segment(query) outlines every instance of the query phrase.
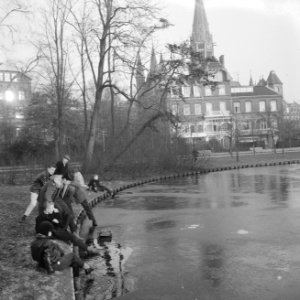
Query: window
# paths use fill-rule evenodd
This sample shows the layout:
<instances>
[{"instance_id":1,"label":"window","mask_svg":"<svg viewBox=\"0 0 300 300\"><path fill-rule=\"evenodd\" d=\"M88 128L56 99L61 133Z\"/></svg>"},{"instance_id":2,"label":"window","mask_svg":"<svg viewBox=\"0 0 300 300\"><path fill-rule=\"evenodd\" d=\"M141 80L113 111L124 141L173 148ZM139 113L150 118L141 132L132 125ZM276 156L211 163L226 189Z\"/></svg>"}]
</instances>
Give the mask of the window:
<instances>
[{"instance_id":1,"label":"window","mask_svg":"<svg viewBox=\"0 0 300 300\"><path fill-rule=\"evenodd\" d=\"M183 114L186 115L190 115L190 105L188 104L184 104L183 107Z\"/></svg>"},{"instance_id":2,"label":"window","mask_svg":"<svg viewBox=\"0 0 300 300\"><path fill-rule=\"evenodd\" d=\"M251 86L249 87L232 87L231 90L232 93L253 93L253 87Z\"/></svg>"},{"instance_id":3,"label":"window","mask_svg":"<svg viewBox=\"0 0 300 300\"><path fill-rule=\"evenodd\" d=\"M245 104L245 109L246 113L250 113L252 110L252 103L249 101L248 100Z\"/></svg>"},{"instance_id":4,"label":"window","mask_svg":"<svg viewBox=\"0 0 300 300\"><path fill-rule=\"evenodd\" d=\"M205 89L205 95L207 96L211 96L212 94L211 87L210 86L206 86Z\"/></svg>"},{"instance_id":5,"label":"window","mask_svg":"<svg viewBox=\"0 0 300 300\"><path fill-rule=\"evenodd\" d=\"M195 115L201 115L201 104L197 103L199 104L195 104L194 108L195 110Z\"/></svg>"},{"instance_id":6,"label":"window","mask_svg":"<svg viewBox=\"0 0 300 300\"><path fill-rule=\"evenodd\" d=\"M221 71L217 72L209 76L209 80L211 81L218 82L222 82L223 80L223 75Z\"/></svg>"},{"instance_id":7,"label":"window","mask_svg":"<svg viewBox=\"0 0 300 300\"><path fill-rule=\"evenodd\" d=\"M203 125L202 124L198 124L197 129L198 132L203 132Z\"/></svg>"},{"instance_id":8,"label":"window","mask_svg":"<svg viewBox=\"0 0 300 300\"><path fill-rule=\"evenodd\" d=\"M10 73L5 72L4 75L4 80L8 82L10 82Z\"/></svg>"},{"instance_id":9,"label":"window","mask_svg":"<svg viewBox=\"0 0 300 300\"><path fill-rule=\"evenodd\" d=\"M206 103L206 114L209 115L212 113L212 103Z\"/></svg>"},{"instance_id":10,"label":"window","mask_svg":"<svg viewBox=\"0 0 300 300\"><path fill-rule=\"evenodd\" d=\"M233 103L234 109L234 113L240 113L240 102L235 102Z\"/></svg>"},{"instance_id":11,"label":"window","mask_svg":"<svg viewBox=\"0 0 300 300\"><path fill-rule=\"evenodd\" d=\"M0 72L0 81L4 81L4 73L2 72Z\"/></svg>"},{"instance_id":12,"label":"window","mask_svg":"<svg viewBox=\"0 0 300 300\"><path fill-rule=\"evenodd\" d=\"M190 86L182 86L181 88L183 97L190 97L191 91L191 90Z\"/></svg>"},{"instance_id":13,"label":"window","mask_svg":"<svg viewBox=\"0 0 300 300\"><path fill-rule=\"evenodd\" d=\"M270 104L271 104L271 111L277 111L277 104L275 100L272 100Z\"/></svg>"},{"instance_id":14,"label":"window","mask_svg":"<svg viewBox=\"0 0 300 300\"><path fill-rule=\"evenodd\" d=\"M193 86L193 93L194 97L200 97L201 95L201 90L200 86Z\"/></svg>"},{"instance_id":15,"label":"window","mask_svg":"<svg viewBox=\"0 0 300 300\"><path fill-rule=\"evenodd\" d=\"M190 127L190 132L193 133L195 132L195 127L196 126L192 125Z\"/></svg>"},{"instance_id":16,"label":"window","mask_svg":"<svg viewBox=\"0 0 300 300\"><path fill-rule=\"evenodd\" d=\"M19 100L25 100L25 92L23 91L19 91Z\"/></svg>"},{"instance_id":17,"label":"window","mask_svg":"<svg viewBox=\"0 0 300 300\"><path fill-rule=\"evenodd\" d=\"M239 128L241 130L249 130L251 127L251 122L247 120L243 121L240 121Z\"/></svg>"},{"instance_id":18,"label":"window","mask_svg":"<svg viewBox=\"0 0 300 300\"><path fill-rule=\"evenodd\" d=\"M220 110L223 114L226 110L226 103L224 102L220 102Z\"/></svg>"},{"instance_id":19,"label":"window","mask_svg":"<svg viewBox=\"0 0 300 300\"><path fill-rule=\"evenodd\" d=\"M172 114L174 115L178 115L178 106L176 103L174 106L173 104L171 108L172 110Z\"/></svg>"},{"instance_id":20,"label":"window","mask_svg":"<svg viewBox=\"0 0 300 300\"><path fill-rule=\"evenodd\" d=\"M224 85L220 85L219 88L219 95L225 95L225 86Z\"/></svg>"},{"instance_id":21,"label":"window","mask_svg":"<svg viewBox=\"0 0 300 300\"><path fill-rule=\"evenodd\" d=\"M260 101L259 104L259 111L261 112L265 112L265 101Z\"/></svg>"},{"instance_id":22,"label":"window","mask_svg":"<svg viewBox=\"0 0 300 300\"><path fill-rule=\"evenodd\" d=\"M171 98L176 98L178 95L178 88L176 87L171 87L170 90L170 94Z\"/></svg>"},{"instance_id":23,"label":"window","mask_svg":"<svg viewBox=\"0 0 300 300\"><path fill-rule=\"evenodd\" d=\"M17 73L11 73L11 79L13 82L17 82L18 80Z\"/></svg>"},{"instance_id":24,"label":"window","mask_svg":"<svg viewBox=\"0 0 300 300\"><path fill-rule=\"evenodd\" d=\"M267 128L267 124L266 120L260 120L259 123L259 129L266 129Z\"/></svg>"}]
</instances>

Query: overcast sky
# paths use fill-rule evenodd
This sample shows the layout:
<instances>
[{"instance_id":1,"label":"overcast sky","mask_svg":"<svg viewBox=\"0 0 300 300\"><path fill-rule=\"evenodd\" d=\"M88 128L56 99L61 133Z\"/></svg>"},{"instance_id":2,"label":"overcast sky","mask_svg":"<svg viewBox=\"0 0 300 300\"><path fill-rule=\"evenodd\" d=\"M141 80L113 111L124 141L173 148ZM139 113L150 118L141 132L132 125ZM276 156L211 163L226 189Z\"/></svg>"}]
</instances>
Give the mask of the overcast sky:
<instances>
[{"instance_id":1,"label":"overcast sky","mask_svg":"<svg viewBox=\"0 0 300 300\"><path fill-rule=\"evenodd\" d=\"M289 102L296 101L300 103L300 54L300 0L203 0L206 11L210 29L215 43L215 57L225 54L225 65L234 79L239 79L241 84L248 85L251 72L254 82L258 80L263 76L266 80L270 71L274 70L283 83L285 100ZM174 26L159 36L165 42L179 42L188 38L191 34L195 0L159 0L165 9L166 16Z\"/></svg>"},{"instance_id":2,"label":"overcast sky","mask_svg":"<svg viewBox=\"0 0 300 300\"><path fill-rule=\"evenodd\" d=\"M251 73L255 83L263 76L266 80L270 71L274 70L283 83L285 100L289 102L296 101L300 103L300 78L298 74L300 70L300 0L203 0L210 28L215 44L215 54L217 58L224 53L226 67L234 80L240 80L241 84L248 85ZM174 26L166 30L158 36L159 41L155 41L155 45L183 41L189 39L192 29L195 0L155 0L163 8L162 13ZM19 46L15 45L7 51L2 51L2 60L21 58L28 52L25 45ZM30 33L27 29L24 33L25 41ZM37 1L31 0L32 4Z\"/></svg>"}]
</instances>

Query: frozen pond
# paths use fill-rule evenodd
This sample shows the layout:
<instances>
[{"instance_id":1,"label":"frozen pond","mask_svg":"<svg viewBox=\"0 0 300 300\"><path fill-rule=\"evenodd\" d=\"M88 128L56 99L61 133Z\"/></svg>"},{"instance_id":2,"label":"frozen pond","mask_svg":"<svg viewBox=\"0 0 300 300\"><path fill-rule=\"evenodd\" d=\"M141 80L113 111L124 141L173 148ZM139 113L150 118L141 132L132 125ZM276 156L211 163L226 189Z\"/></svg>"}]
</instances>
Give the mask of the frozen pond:
<instances>
[{"instance_id":1,"label":"frozen pond","mask_svg":"<svg viewBox=\"0 0 300 300\"><path fill-rule=\"evenodd\" d=\"M236 299L300 299L300 165L295 165L225 171L149 184L129 189L118 194L115 199L109 199L94 208L100 228L109 228L113 234L113 242L105 244L106 259L95 273L95 280L88 296L99 299L101 293L104 300L112 298L133 300L138 299L190 300L211 299L229 300Z\"/></svg>"}]
</instances>

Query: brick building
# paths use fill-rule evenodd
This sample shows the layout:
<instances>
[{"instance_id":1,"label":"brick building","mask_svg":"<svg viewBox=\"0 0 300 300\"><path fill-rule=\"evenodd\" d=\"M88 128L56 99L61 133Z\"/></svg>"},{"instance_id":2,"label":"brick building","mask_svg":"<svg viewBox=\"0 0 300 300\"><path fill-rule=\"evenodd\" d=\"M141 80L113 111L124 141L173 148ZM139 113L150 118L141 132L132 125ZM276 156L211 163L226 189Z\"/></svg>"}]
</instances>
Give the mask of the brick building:
<instances>
[{"instance_id":1,"label":"brick building","mask_svg":"<svg viewBox=\"0 0 300 300\"><path fill-rule=\"evenodd\" d=\"M261 80L254 87L252 77L248 86L241 86L239 82L233 81L225 66L224 56L223 55L217 60L214 55L213 40L209 28L204 7L202 0L195 0L195 6L194 17L191 41L191 48L203 58L209 61L206 66L208 70L215 74L210 79L216 85L205 85L201 84L200 78L172 88L167 102L171 111L180 117L180 122L176 134L184 138L188 141L196 146L198 142L216 139L226 148L235 143L239 142L239 146L249 147L255 145L259 145L265 147L272 147L278 141L278 123L283 114L285 103L283 99L283 85L274 71L271 71L267 80ZM181 91L182 98L174 91L179 88Z\"/></svg>"}]
</instances>

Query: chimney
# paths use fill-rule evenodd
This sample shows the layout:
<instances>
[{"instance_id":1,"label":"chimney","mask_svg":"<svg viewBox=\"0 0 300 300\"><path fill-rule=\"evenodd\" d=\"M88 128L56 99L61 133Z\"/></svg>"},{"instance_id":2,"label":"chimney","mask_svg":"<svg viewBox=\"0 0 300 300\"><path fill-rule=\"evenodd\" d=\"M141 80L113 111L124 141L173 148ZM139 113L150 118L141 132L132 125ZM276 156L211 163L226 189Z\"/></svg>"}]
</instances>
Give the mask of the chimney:
<instances>
[{"instance_id":1,"label":"chimney","mask_svg":"<svg viewBox=\"0 0 300 300\"><path fill-rule=\"evenodd\" d=\"M224 60L224 55L222 55L219 57L219 61L224 68L225 61Z\"/></svg>"}]
</instances>

